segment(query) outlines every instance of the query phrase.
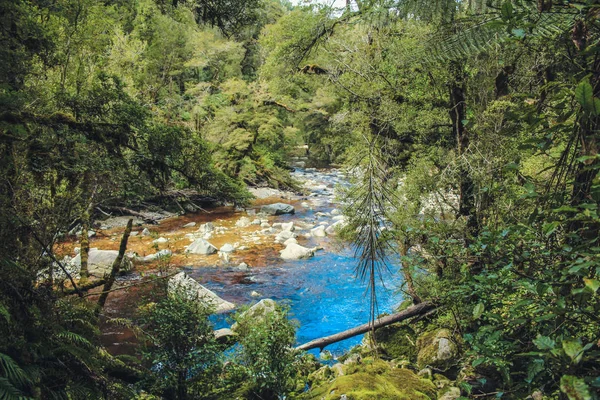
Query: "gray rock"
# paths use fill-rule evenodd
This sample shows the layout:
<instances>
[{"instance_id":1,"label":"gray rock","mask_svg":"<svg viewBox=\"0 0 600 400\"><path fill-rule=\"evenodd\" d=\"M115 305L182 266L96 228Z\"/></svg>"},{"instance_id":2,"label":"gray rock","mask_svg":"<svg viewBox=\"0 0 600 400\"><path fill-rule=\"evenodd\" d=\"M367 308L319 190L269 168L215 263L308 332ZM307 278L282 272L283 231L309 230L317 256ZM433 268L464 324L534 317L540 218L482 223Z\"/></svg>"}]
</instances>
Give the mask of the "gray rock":
<instances>
[{"instance_id":1,"label":"gray rock","mask_svg":"<svg viewBox=\"0 0 600 400\"><path fill-rule=\"evenodd\" d=\"M220 252L225 253L231 253L235 251L235 250L234 246L228 243L226 244L225 244L220 248Z\"/></svg>"},{"instance_id":2,"label":"gray rock","mask_svg":"<svg viewBox=\"0 0 600 400\"><path fill-rule=\"evenodd\" d=\"M184 225L183 224L183 228L187 228L194 227L196 226L196 222L191 222L189 223L188 223Z\"/></svg>"},{"instance_id":3,"label":"gray rock","mask_svg":"<svg viewBox=\"0 0 600 400\"><path fill-rule=\"evenodd\" d=\"M168 249L165 249L161 250L156 253L146 256L142 258L142 262L152 262L162 257L167 257L172 255L172 251Z\"/></svg>"},{"instance_id":4,"label":"gray rock","mask_svg":"<svg viewBox=\"0 0 600 400\"><path fill-rule=\"evenodd\" d=\"M442 395L438 397L438 400L455 400L461 397L461 392L459 388L455 387L449 387Z\"/></svg>"},{"instance_id":5,"label":"gray rock","mask_svg":"<svg viewBox=\"0 0 600 400\"><path fill-rule=\"evenodd\" d=\"M223 328L213 331L214 335L217 340L218 341L229 336L235 336L235 334L231 329L227 328Z\"/></svg>"},{"instance_id":6,"label":"gray rock","mask_svg":"<svg viewBox=\"0 0 600 400\"><path fill-rule=\"evenodd\" d=\"M249 294L253 297L261 297L261 294L260 293L256 291L253 291Z\"/></svg>"},{"instance_id":7,"label":"gray rock","mask_svg":"<svg viewBox=\"0 0 600 400\"><path fill-rule=\"evenodd\" d=\"M198 232L202 234L202 235L210 233L214 231L215 229L214 225L210 222L207 223L203 224L202 223L197 231Z\"/></svg>"},{"instance_id":8,"label":"gray rock","mask_svg":"<svg viewBox=\"0 0 600 400\"><path fill-rule=\"evenodd\" d=\"M312 236L317 237L325 237L327 234L323 225L320 225L310 230Z\"/></svg>"},{"instance_id":9,"label":"gray rock","mask_svg":"<svg viewBox=\"0 0 600 400\"><path fill-rule=\"evenodd\" d=\"M295 210L293 206L283 203L276 203L274 204L266 205L261 207L261 212L270 215L295 214Z\"/></svg>"},{"instance_id":10,"label":"gray rock","mask_svg":"<svg viewBox=\"0 0 600 400\"><path fill-rule=\"evenodd\" d=\"M186 252L193 254L209 255L217 252L217 248L204 239L203 238L199 238L189 245Z\"/></svg>"},{"instance_id":11,"label":"gray rock","mask_svg":"<svg viewBox=\"0 0 600 400\"><path fill-rule=\"evenodd\" d=\"M286 248L280 252L280 256L282 259L295 260L312 257L316 249L312 249L301 246L296 243L291 243L286 246Z\"/></svg>"},{"instance_id":12,"label":"gray rock","mask_svg":"<svg viewBox=\"0 0 600 400\"><path fill-rule=\"evenodd\" d=\"M297 234L290 231L282 231L277 235L276 239L282 242L283 242L288 239L297 237Z\"/></svg>"},{"instance_id":13,"label":"gray rock","mask_svg":"<svg viewBox=\"0 0 600 400\"><path fill-rule=\"evenodd\" d=\"M144 228L142 231L142 236L150 236L151 234L148 228Z\"/></svg>"},{"instance_id":14,"label":"gray rock","mask_svg":"<svg viewBox=\"0 0 600 400\"><path fill-rule=\"evenodd\" d=\"M235 306L235 305L221 298L216 294L210 290L204 287L193 279L185 274L185 272L180 272L169 280L168 285L168 293L172 295L176 294L190 301L201 301L215 308L216 312L222 312L232 310Z\"/></svg>"},{"instance_id":15,"label":"gray rock","mask_svg":"<svg viewBox=\"0 0 600 400\"><path fill-rule=\"evenodd\" d=\"M284 231L294 231L294 222L290 222L288 223L282 223L281 225L281 229Z\"/></svg>"},{"instance_id":16,"label":"gray rock","mask_svg":"<svg viewBox=\"0 0 600 400\"><path fill-rule=\"evenodd\" d=\"M290 238L288 239L284 242L282 243L287 246L288 245L292 243L297 244L297 240L294 238Z\"/></svg>"},{"instance_id":17,"label":"gray rock","mask_svg":"<svg viewBox=\"0 0 600 400\"><path fill-rule=\"evenodd\" d=\"M247 217L242 217L236 222L235 226L237 227L244 228L250 226L251 222L251 220Z\"/></svg>"},{"instance_id":18,"label":"gray rock","mask_svg":"<svg viewBox=\"0 0 600 400\"><path fill-rule=\"evenodd\" d=\"M255 320L264 320L267 314L275 311L276 307L276 303L271 299L263 299L256 304L251 307L239 316L243 319L249 317ZM239 324L235 323L230 328L235 332Z\"/></svg>"},{"instance_id":19,"label":"gray rock","mask_svg":"<svg viewBox=\"0 0 600 400\"><path fill-rule=\"evenodd\" d=\"M99 250L95 248L89 249L88 258L88 271L90 275L97 277L101 277L111 272L112 266L118 255L118 251L114 250ZM81 269L81 255L79 254L72 259L70 264L78 271ZM131 269L131 261L126 257L124 257L120 267L122 271L127 271Z\"/></svg>"},{"instance_id":20,"label":"gray rock","mask_svg":"<svg viewBox=\"0 0 600 400\"><path fill-rule=\"evenodd\" d=\"M249 269L248 263L247 265L245 262L241 262L243 263L240 263L237 267L238 270L245 271Z\"/></svg>"},{"instance_id":21,"label":"gray rock","mask_svg":"<svg viewBox=\"0 0 600 400\"><path fill-rule=\"evenodd\" d=\"M169 239L163 238L165 237L161 237L153 241L153 244L163 244L169 241L167 240Z\"/></svg>"}]
</instances>

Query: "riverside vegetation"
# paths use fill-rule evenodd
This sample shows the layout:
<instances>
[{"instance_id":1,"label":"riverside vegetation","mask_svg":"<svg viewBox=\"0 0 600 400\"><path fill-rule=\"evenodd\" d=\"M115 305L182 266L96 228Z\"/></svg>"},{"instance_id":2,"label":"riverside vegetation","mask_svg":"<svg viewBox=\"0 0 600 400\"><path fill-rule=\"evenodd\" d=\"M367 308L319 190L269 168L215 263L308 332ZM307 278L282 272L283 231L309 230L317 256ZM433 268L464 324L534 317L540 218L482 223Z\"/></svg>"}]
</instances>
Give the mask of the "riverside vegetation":
<instances>
[{"instance_id":1,"label":"riverside vegetation","mask_svg":"<svg viewBox=\"0 0 600 400\"><path fill-rule=\"evenodd\" d=\"M600 122L600 1L518 0L354 0L337 9L318 3L292 4L284 0L0 0L0 399L434 399L483 398L592 400L600 395L600 246L598 129ZM427 313L368 333L363 343L331 365L322 365L312 355L295 350L294 325L280 304L235 314L237 346L216 338L209 317L214 311L210 303L187 300L167 289L168 263L158 256L150 298L140 303L133 319L113 318L111 323L126 326L138 336L137 355L110 354L100 341L100 327L109 319L104 309L120 271L131 228L130 221L106 276L95 276L89 266L91 230L109 214L123 213L152 223L168 212L200 212L218 204L247 207L253 199L247 187L264 186L295 191L302 189L290 174L290 159L306 146L312 163L344 165L352 184L341 193L346 224L338 233L356 249L356 274L369 290L370 322L378 318L376 282L400 273L406 299L399 309L430 301L435 308ZM80 244L79 269L73 277L58 256L60 245L75 235ZM145 271L135 258L132 268Z\"/></svg>"}]
</instances>

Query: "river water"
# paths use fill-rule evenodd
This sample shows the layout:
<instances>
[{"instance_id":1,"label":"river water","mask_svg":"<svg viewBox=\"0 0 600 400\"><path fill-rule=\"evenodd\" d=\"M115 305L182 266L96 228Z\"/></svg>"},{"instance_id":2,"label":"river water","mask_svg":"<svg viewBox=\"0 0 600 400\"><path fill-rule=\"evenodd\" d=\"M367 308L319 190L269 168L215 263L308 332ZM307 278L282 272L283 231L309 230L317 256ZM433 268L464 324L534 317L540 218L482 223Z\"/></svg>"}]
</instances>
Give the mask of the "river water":
<instances>
[{"instance_id":1,"label":"river water","mask_svg":"<svg viewBox=\"0 0 600 400\"><path fill-rule=\"evenodd\" d=\"M366 284L355 277L356 260L353 248L333 235L326 237L305 237L306 230L297 230L299 244L306 247L321 247L312 258L300 260L283 260L279 256L282 245L274 244L275 233L260 235L260 244L249 249L247 253L235 251L233 262L226 263L214 256L202 261L182 257L183 250L174 249L174 258L186 273L227 301L237 304L252 304L264 298L268 298L289 304L291 310L290 317L298 322L297 343L301 344L317 338L337 333L368 322L370 306L366 291ZM348 185L341 170L297 169L293 174L311 194L307 196L289 196L285 199L269 198L258 202L263 204L281 201L294 205L296 214L269 217L269 224L293 221L312 224L331 224L339 204L336 200L336 187ZM254 232L255 237L249 237L247 232L236 230L235 223L244 213L230 213L178 217L164 224L162 235L172 235L173 241L186 232L181 228L184 223L198 220L199 223L211 221L217 226L227 226L228 232L223 238L216 237L210 241L218 247L226 240L256 239L258 231ZM398 291L401 281L397 263L390 263L390 272L377 283L378 313L392 312L402 299ZM138 295L130 294L115 295L107 305L109 314L122 316ZM103 342L113 350L126 342L123 332L114 329L105 331ZM337 356L362 341L360 336L330 345L326 349ZM220 314L214 317L215 329L228 327L227 315ZM242 272L236 265L245 260L252 267ZM141 246L135 240L131 242L135 246Z\"/></svg>"},{"instance_id":2,"label":"river water","mask_svg":"<svg viewBox=\"0 0 600 400\"><path fill-rule=\"evenodd\" d=\"M314 257L308 259L288 261L275 256L267 259L268 267L247 271L241 278L238 270L224 268L186 268L186 272L204 285L223 297L236 303L250 303L257 300L249 295L253 291L260 293L262 298L269 298L289 304L291 311L290 317L298 321L297 343L301 344L311 340L343 331L369 321L369 306L365 283L356 278L355 269L357 262L350 244L342 242L333 237L323 238L298 239L300 244L307 247L320 246L325 248L317 252ZM302 221L315 223L331 221L331 211L336 208L335 188L345 184L343 174L337 170L296 170L293 177L306 182L305 187L312 194L303 200L312 207L296 206L296 214L277 217L277 222ZM392 266L390 271L377 286L379 313L391 312L403 298L398 293L400 275ZM340 354L361 341L362 335L328 346L327 350L334 354ZM226 318L222 316L216 319L217 328L227 327Z\"/></svg>"}]
</instances>

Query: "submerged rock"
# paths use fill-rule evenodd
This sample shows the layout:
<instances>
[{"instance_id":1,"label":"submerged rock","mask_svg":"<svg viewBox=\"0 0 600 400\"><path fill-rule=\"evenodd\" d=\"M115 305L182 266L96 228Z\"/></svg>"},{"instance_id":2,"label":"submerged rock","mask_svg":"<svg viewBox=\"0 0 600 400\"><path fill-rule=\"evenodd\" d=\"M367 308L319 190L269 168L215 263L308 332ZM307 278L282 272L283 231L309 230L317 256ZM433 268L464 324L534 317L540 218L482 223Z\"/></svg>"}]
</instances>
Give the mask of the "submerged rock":
<instances>
[{"instance_id":1,"label":"submerged rock","mask_svg":"<svg viewBox=\"0 0 600 400\"><path fill-rule=\"evenodd\" d=\"M281 203L276 203L274 204L266 205L261 207L261 212L270 215L295 214L295 208L289 204Z\"/></svg>"},{"instance_id":2,"label":"submerged rock","mask_svg":"<svg viewBox=\"0 0 600 400\"><path fill-rule=\"evenodd\" d=\"M203 238L199 238L189 245L186 252L193 254L209 255L217 252L217 248Z\"/></svg>"},{"instance_id":3,"label":"submerged rock","mask_svg":"<svg viewBox=\"0 0 600 400\"><path fill-rule=\"evenodd\" d=\"M216 312L222 312L232 310L235 306L235 305L221 298L216 294L203 286L190 277L185 274L185 272L181 272L169 279L168 286L168 293L172 295L176 294L190 301L201 301L215 308Z\"/></svg>"},{"instance_id":4,"label":"submerged rock","mask_svg":"<svg viewBox=\"0 0 600 400\"><path fill-rule=\"evenodd\" d=\"M286 246L286 248L280 252L280 257L283 259L295 260L312 257L317 249L313 248L308 248L301 246L296 243L291 243Z\"/></svg>"},{"instance_id":5,"label":"submerged rock","mask_svg":"<svg viewBox=\"0 0 600 400\"><path fill-rule=\"evenodd\" d=\"M184 225L183 224L183 228L187 228L194 227L196 226L196 222L191 222L189 223L188 223Z\"/></svg>"}]
</instances>

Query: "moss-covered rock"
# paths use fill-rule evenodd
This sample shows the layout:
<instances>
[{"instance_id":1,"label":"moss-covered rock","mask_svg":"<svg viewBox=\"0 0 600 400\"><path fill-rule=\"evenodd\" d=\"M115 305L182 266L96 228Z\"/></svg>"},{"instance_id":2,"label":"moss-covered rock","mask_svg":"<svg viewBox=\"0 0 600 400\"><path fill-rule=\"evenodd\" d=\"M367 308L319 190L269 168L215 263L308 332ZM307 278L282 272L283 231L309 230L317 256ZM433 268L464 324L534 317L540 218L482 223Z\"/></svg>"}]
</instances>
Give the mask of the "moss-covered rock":
<instances>
[{"instance_id":1,"label":"moss-covered rock","mask_svg":"<svg viewBox=\"0 0 600 400\"><path fill-rule=\"evenodd\" d=\"M459 388L453 387L447 387L447 388L440 392L440 394L438 398L438 400L455 400L461 397L461 392Z\"/></svg>"},{"instance_id":2,"label":"moss-covered rock","mask_svg":"<svg viewBox=\"0 0 600 400\"><path fill-rule=\"evenodd\" d=\"M412 370L392 367L389 363L378 359L368 358L359 363L343 366L344 375L338 376L329 382L314 386L301 397L307 400L334 400L341 399L343 394L347 400L369 400L373 399L388 400L429 400L437 398L435 387L431 380L419 378Z\"/></svg>"},{"instance_id":3,"label":"moss-covered rock","mask_svg":"<svg viewBox=\"0 0 600 400\"><path fill-rule=\"evenodd\" d=\"M375 336L376 342L380 349L384 351L386 355L392 359L404 359L412 362L416 361L417 352L416 341L416 335L413 329L405 325L397 324L393 324L377 329L375 332Z\"/></svg>"},{"instance_id":4,"label":"moss-covered rock","mask_svg":"<svg viewBox=\"0 0 600 400\"><path fill-rule=\"evenodd\" d=\"M457 364L459 353L459 348L456 340L452 335L448 329L439 329L422 334L417 340L417 363L419 368L432 367L445 371Z\"/></svg>"}]
</instances>

